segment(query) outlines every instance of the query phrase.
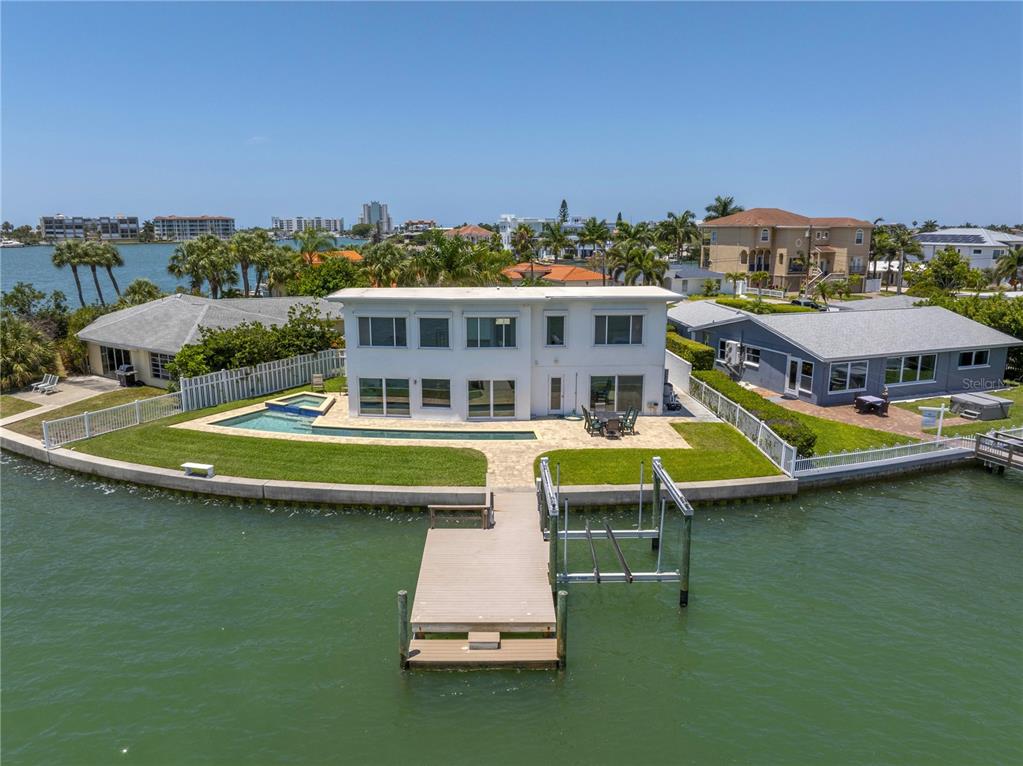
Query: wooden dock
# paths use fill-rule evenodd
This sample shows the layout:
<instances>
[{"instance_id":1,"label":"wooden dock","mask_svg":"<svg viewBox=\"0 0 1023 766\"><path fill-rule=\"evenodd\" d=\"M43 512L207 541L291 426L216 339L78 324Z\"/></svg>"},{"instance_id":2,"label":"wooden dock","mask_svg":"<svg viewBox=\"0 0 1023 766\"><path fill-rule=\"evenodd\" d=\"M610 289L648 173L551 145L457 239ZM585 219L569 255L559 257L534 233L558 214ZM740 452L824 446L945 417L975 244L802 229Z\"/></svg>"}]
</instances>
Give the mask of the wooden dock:
<instances>
[{"instance_id":1,"label":"wooden dock","mask_svg":"<svg viewBox=\"0 0 1023 766\"><path fill-rule=\"evenodd\" d=\"M428 530L410 621L413 636L408 649L407 666L423 668L496 667L500 666L550 668L560 665L555 635L557 620L548 569L549 546L540 530L536 496L533 492L495 494L494 526L490 529L432 529ZM499 634L499 648L471 648L469 639L484 634ZM506 638L510 634L537 634L533 637ZM431 638L430 634L448 634Z\"/></svg>"},{"instance_id":2,"label":"wooden dock","mask_svg":"<svg viewBox=\"0 0 1023 766\"><path fill-rule=\"evenodd\" d=\"M1006 468L1019 470L1023 470L1023 436L1016 431L1012 433L1004 432L994 432L989 434L977 435L975 441L975 455L988 470L997 470L1003 473Z\"/></svg>"}]
</instances>

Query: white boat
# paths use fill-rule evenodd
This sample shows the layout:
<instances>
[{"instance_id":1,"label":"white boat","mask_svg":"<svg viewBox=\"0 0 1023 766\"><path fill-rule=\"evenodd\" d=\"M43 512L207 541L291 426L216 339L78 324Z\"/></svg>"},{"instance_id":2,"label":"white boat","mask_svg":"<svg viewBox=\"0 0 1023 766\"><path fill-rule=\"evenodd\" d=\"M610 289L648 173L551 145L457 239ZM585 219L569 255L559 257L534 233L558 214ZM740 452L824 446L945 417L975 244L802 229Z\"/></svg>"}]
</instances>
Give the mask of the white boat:
<instances>
[{"instance_id":1,"label":"white boat","mask_svg":"<svg viewBox=\"0 0 1023 766\"><path fill-rule=\"evenodd\" d=\"M6 248L25 247L25 244L15 240L11 239L4 238L0 240L0 247Z\"/></svg>"}]
</instances>

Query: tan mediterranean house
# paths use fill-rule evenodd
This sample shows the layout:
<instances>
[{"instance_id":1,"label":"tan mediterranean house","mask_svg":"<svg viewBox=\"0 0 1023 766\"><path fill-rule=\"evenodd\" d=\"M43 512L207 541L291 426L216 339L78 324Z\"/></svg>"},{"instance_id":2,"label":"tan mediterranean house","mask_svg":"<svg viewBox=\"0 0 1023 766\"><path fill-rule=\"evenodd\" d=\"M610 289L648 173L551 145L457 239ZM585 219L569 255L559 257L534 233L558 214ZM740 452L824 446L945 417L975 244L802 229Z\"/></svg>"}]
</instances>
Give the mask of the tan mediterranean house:
<instances>
[{"instance_id":1,"label":"tan mediterranean house","mask_svg":"<svg viewBox=\"0 0 1023 766\"><path fill-rule=\"evenodd\" d=\"M866 279L872 226L869 221L847 217L809 217L776 208L756 208L703 222L700 227L703 234L702 267L718 272L769 272L771 287L796 291L808 282L811 286L824 279L841 279L856 275Z\"/></svg>"}]
</instances>

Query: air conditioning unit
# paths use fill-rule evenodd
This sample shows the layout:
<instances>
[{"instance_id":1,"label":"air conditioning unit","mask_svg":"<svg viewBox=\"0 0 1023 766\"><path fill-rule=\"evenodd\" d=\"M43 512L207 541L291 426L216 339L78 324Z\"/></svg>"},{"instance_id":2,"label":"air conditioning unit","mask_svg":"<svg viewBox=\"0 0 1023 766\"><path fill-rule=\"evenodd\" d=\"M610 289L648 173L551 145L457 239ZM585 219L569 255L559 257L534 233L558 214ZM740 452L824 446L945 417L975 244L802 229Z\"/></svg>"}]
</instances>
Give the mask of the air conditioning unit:
<instances>
[{"instance_id":1,"label":"air conditioning unit","mask_svg":"<svg viewBox=\"0 0 1023 766\"><path fill-rule=\"evenodd\" d=\"M741 348L739 342L730 340L725 343L724 361L726 366L734 368L738 368L741 364Z\"/></svg>"}]
</instances>

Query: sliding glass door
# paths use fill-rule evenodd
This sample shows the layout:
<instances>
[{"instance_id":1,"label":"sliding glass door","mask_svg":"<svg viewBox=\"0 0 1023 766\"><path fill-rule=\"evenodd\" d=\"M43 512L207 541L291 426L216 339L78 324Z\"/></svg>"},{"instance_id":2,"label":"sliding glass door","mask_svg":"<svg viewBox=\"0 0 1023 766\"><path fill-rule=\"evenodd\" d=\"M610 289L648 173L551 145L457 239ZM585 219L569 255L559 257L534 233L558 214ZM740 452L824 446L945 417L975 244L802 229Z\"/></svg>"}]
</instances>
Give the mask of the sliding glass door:
<instances>
[{"instance_id":1,"label":"sliding glass door","mask_svg":"<svg viewBox=\"0 0 1023 766\"><path fill-rule=\"evenodd\" d=\"M410 416L409 397L409 379L359 378L359 411L361 415Z\"/></svg>"},{"instance_id":2,"label":"sliding glass door","mask_svg":"<svg viewBox=\"0 0 1023 766\"><path fill-rule=\"evenodd\" d=\"M590 376L590 408L596 411L605 411L626 412L630 409L642 410L643 376L619 375L621 376Z\"/></svg>"},{"instance_id":3,"label":"sliding glass door","mask_svg":"<svg viewBox=\"0 0 1023 766\"><path fill-rule=\"evenodd\" d=\"M468 380L468 417L472 419L489 418L510 418L515 416L515 380Z\"/></svg>"}]
</instances>

